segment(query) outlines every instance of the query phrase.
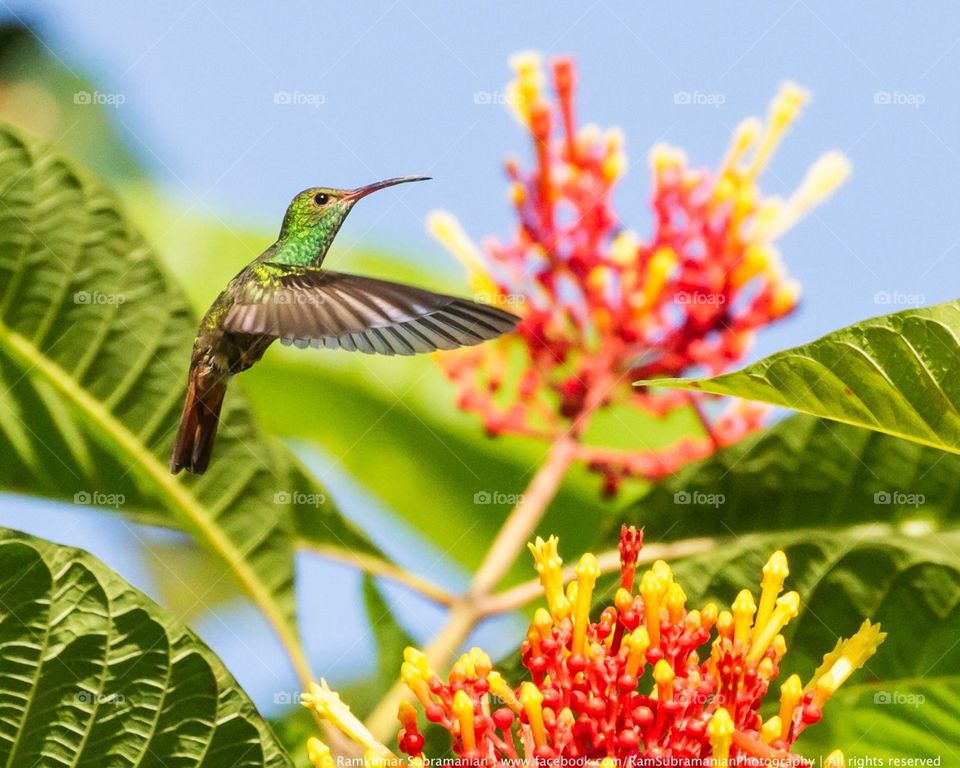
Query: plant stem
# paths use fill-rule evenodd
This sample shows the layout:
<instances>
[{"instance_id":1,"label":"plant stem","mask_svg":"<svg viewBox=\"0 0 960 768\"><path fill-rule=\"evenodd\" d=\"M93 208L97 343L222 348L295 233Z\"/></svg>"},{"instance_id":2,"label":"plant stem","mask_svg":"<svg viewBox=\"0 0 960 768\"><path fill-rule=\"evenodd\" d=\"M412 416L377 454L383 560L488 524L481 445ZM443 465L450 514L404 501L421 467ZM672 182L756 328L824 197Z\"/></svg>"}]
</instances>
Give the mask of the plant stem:
<instances>
[{"instance_id":1,"label":"plant stem","mask_svg":"<svg viewBox=\"0 0 960 768\"><path fill-rule=\"evenodd\" d=\"M522 497L499 531L484 560L474 576L466 597L472 600L486 595L497 586L513 564L519 552L523 549L559 488L566 473L576 456L577 438L568 433L559 437L550 448L546 461L539 467Z\"/></svg>"},{"instance_id":2,"label":"plant stem","mask_svg":"<svg viewBox=\"0 0 960 768\"><path fill-rule=\"evenodd\" d=\"M546 460L537 470L520 501L512 511L499 532L465 595L457 599L451 607L446 624L423 651L434 668L442 668L461 646L481 616L477 608L508 571L557 492L567 470L575 458L576 439L571 432L558 438L551 447ZM380 701L367 720L367 727L379 738L384 738L394 723L398 705L408 695L405 686L398 680Z\"/></svg>"},{"instance_id":3,"label":"plant stem","mask_svg":"<svg viewBox=\"0 0 960 768\"><path fill-rule=\"evenodd\" d=\"M351 551L336 547L313 542L300 541L299 545L301 549L312 551L328 559L350 565L368 574L389 579L409 588L441 605L449 607L457 603L458 597L427 579L376 556Z\"/></svg>"},{"instance_id":4,"label":"plant stem","mask_svg":"<svg viewBox=\"0 0 960 768\"><path fill-rule=\"evenodd\" d=\"M579 439L591 415L604 401L612 383L605 378L595 382L580 412L567 432L559 436L551 445L544 463L539 466L525 492L504 523L475 575L467 592L452 605L447 622L423 652L435 669L444 667L462 645L475 625L484 615L479 609L512 566L555 496L571 464L576 460ZM407 697L406 687L397 680L367 719L367 726L379 738L385 738L393 725L399 703Z\"/></svg>"},{"instance_id":5,"label":"plant stem","mask_svg":"<svg viewBox=\"0 0 960 768\"><path fill-rule=\"evenodd\" d=\"M722 446L713 430L713 426L702 405L698 399L692 394L688 394L688 399L692 408L711 443L714 450L719 450Z\"/></svg>"}]
</instances>

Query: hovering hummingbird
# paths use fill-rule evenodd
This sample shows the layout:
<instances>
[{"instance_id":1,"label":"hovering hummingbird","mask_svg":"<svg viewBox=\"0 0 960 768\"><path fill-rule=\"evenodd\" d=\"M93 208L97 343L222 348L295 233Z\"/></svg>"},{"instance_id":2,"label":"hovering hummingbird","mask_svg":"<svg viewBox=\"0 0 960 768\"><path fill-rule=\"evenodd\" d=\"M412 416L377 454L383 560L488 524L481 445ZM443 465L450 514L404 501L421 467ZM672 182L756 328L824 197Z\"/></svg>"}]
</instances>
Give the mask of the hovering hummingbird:
<instances>
[{"instance_id":1,"label":"hovering hummingbird","mask_svg":"<svg viewBox=\"0 0 960 768\"><path fill-rule=\"evenodd\" d=\"M201 475L208 466L229 377L254 365L276 339L300 347L313 346L386 355L406 355L477 344L513 330L520 320L515 315L485 304L378 279L335 272L321 268L327 251L356 201L380 189L429 177L392 178L352 190L313 187L296 195L286 211L278 239L230 281L202 318L193 348L186 398L169 466L174 475L182 469Z\"/></svg>"}]
</instances>

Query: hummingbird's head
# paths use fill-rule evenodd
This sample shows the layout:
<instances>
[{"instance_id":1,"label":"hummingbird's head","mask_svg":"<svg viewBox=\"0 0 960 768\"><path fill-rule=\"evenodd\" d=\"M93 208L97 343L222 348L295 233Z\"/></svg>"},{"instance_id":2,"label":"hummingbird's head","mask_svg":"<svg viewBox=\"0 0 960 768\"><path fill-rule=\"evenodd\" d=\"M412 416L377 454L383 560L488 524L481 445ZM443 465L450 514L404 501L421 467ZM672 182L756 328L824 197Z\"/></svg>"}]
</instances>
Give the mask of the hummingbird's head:
<instances>
[{"instance_id":1,"label":"hummingbird's head","mask_svg":"<svg viewBox=\"0 0 960 768\"><path fill-rule=\"evenodd\" d=\"M349 212L358 200L378 190L404 183L429 179L429 177L412 176L388 179L350 190L321 187L309 188L296 195L288 207L283 222L280 234L281 239L292 236L318 235L323 248L329 245Z\"/></svg>"}]
</instances>

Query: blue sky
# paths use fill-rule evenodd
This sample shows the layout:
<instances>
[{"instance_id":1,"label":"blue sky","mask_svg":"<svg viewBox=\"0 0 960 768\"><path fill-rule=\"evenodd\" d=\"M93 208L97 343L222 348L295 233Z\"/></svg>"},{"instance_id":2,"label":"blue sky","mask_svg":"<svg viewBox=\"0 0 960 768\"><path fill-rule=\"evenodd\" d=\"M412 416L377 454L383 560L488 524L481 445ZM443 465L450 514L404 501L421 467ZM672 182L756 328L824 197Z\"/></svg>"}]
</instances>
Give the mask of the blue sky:
<instances>
[{"instance_id":1,"label":"blue sky","mask_svg":"<svg viewBox=\"0 0 960 768\"><path fill-rule=\"evenodd\" d=\"M767 192L789 193L821 151L838 148L850 157L855 173L836 197L781 241L785 262L804 285L804 303L799 314L761 336L756 355L806 341L841 325L907 306L956 298L960 252L957 191L960 186L960 6L952 3L882 4L863 2L636 3L601 0L572 3L381 0L363 3L236 3L219 0L170 0L160 3L5 0L0 8L38 24L51 51L106 92L125 95L114 116L122 136L170 196L230 221L275 229L293 192L310 185L354 186L388 176L428 173L435 181L403 188L353 212L340 241L392 247L406 257L444 265L447 257L422 229L425 212L438 206L455 212L472 235L508 234L511 221L500 164L505 152L527 153L525 136L497 99L508 77L507 56L524 48L575 55L580 72L579 120L623 127L632 163L615 199L625 224L643 233L649 221L646 152L656 140L681 145L696 164L715 165L739 119L763 112L781 80L792 79L811 90L815 97L764 179ZM220 626L204 628L244 681L262 692L278 684L245 669L249 651ZM122 546L80 527L70 541L122 562ZM677 103L677 92L705 94L717 105ZM30 523L29 509L5 515L5 524ZM336 652L317 639L314 650L325 657ZM137 580L139 565L128 562L123 573ZM352 645L355 662L369 647ZM324 578L350 579L329 569ZM877 293L892 297L893 304L878 302ZM290 94L289 103L278 103L277 93Z\"/></svg>"}]
</instances>

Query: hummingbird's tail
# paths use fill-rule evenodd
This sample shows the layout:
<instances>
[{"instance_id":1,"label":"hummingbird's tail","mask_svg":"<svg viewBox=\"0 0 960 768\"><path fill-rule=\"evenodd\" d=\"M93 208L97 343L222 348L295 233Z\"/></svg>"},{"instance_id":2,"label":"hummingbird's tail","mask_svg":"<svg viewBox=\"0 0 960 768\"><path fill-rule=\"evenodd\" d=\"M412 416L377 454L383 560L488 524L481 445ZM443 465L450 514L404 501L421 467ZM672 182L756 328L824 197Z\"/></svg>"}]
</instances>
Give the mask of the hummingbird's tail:
<instances>
[{"instance_id":1,"label":"hummingbird's tail","mask_svg":"<svg viewBox=\"0 0 960 768\"><path fill-rule=\"evenodd\" d=\"M194 474L203 474L209 463L218 426L220 413L227 386L227 374L215 368L205 361L191 365L187 392L178 432L171 455L170 470L175 475L182 469Z\"/></svg>"}]
</instances>

